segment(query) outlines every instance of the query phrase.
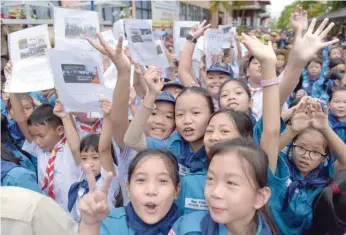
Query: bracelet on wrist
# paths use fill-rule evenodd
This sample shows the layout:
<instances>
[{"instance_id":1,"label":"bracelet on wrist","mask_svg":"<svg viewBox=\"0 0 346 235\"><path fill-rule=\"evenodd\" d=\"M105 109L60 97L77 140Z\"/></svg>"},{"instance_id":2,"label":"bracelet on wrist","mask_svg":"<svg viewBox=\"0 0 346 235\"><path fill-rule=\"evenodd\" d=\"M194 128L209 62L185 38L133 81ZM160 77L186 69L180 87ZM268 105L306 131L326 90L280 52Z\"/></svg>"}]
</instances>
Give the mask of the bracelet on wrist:
<instances>
[{"instance_id":1,"label":"bracelet on wrist","mask_svg":"<svg viewBox=\"0 0 346 235\"><path fill-rule=\"evenodd\" d=\"M148 109L152 110L156 108L156 105L153 103L151 107L149 105L145 104L144 100L141 101L143 102L141 102L144 107Z\"/></svg>"},{"instance_id":2,"label":"bracelet on wrist","mask_svg":"<svg viewBox=\"0 0 346 235\"><path fill-rule=\"evenodd\" d=\"M261 80L261 87L263 88L274 85L278 84L278 79L273 79L271 80Z\"/></svg>"}]
</instances>

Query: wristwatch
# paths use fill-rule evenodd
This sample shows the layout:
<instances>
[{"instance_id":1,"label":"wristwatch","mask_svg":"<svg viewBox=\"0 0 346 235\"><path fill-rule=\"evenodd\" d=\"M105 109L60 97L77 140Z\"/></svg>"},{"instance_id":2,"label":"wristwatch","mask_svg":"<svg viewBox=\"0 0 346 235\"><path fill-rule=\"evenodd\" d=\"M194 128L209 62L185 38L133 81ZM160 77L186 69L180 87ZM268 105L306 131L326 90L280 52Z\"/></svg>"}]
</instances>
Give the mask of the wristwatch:
<instances>
[{"instance_id":1,"label":"wristwatch","mask_svg":"<svg viewBox=\"0 0 346 235\"><path fill-rule=\"evenodd\" d=\"M186 38L186 40L190 41L196 44L197 43L197 39L195 38L190 34L188 34Z\"/></svg>"}]
</instances>

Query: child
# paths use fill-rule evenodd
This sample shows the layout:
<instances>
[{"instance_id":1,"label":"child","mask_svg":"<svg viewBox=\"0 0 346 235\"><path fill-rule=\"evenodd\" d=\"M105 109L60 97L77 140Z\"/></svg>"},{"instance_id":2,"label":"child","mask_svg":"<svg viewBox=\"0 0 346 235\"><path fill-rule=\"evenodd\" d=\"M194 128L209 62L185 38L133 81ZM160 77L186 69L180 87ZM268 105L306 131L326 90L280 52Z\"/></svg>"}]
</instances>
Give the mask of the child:
<instances>
[{"instance_id":1,"label":"child","mask_svg":"<svg viewBox=\"0 0 346 235\"><path fill-rule=\"evenodd\" d=\"M279 234L274 224L267 214L265 207L271 195L271 191L267 185L267 176L268 158L264 151L250 141L245 139L236 139L214 145L209 152L207 181L205 187L205 197L210 211L201 211L182 216L177 221L173 226L170 234L177 234L181 235L194 234L239 234L260 235Z\"/></svg>"},{"instance_id":2,"label":"child","mask_svg":"<svg viewBox=\"0 0 346 235\"><path fill-rule=\"evenodd\" d=\"M162 91L166 91L169 92L176 100L176 98L183 89L185 88L184 85L183 85L178 81L174 81L176 82L169 82L165 83L162 89Z\"/></svg>"},{"instance_id":3,"label":"child","mask_svg":"<svg viewBox=\"0 0 346 235\"><path fill-rule=\"evenodd\" d=\"M342 170L346 165L346 146L330 127L328 123L328 117L326 111L322 111L321 105L317 100L312 100L304 107L296 109L291 121L291 139L292 141L288 148L288 151L282 151L277 158L270 158L269 160L274 167L269 174L269 185L273 193L269 204L274 218L280 230L284 234L303 234L310 227L312 220L312 201L327 183L330 176L332 176L334 171L334 164L335 160L328 153L328 147L334 152L338 160L335 164L335 166L339 165Z\"/></svg>"},{"instance_id":4,"label":"child","mask_svg":"<svg viewBox=\"0 0 346 235\"><path fill-rule=\"evenodd\" d=\"M35 172L29 170L20 165L20 159L16 158L10 150L2 147L1 150L1 186L14 186L26 188L37 192L42 193L40 188L37 183L37 177Z\"/></svg>"},{"instance_id":5,"label":"child","mask_svg":"<svg viewBox=\"0 0 346 235\"><path fill-rule=\"evenodd\" d=\"M68 202L68 191L71 185L78 180L81 171L78 167L80 160L73 157L79 149L71 149L66 140L71 138L71 136L65 136L65 130L73 129L74 127L68 114L61 118L54 114L52 105L44 104L36 108L30 117L26 121L20 101L16 95L11 92L10 97L16 119L26 139L22 149L26 151L32 155L37 157L38 167L38 181L39 185L44 192L53 199L66 211ZM78 134L72 138L79 138Z\"/></svg>"},{"instance_id":6,"label":"child","mask_svg":"<svg viewBox=\"0 0 346 235\"><path fill-rule=\"evenodd\" d=\"M113 163L118 163L113 161L114 157L113 156L114 152L112 148L111 139L111 121L110 117L111 105L109 101L105 99L100 99L102 107L104 120L104 124L102 129L101 136L95 134L91 134L85 137L80 142L78 138L69 138L68 143L72 149L80 148L80 153L74 152L74 158L79 158L82 165L87 164L91 169L94 175L96 182L96 186L100 187L102 183L106 178L108 172L112 172L114 176L112 179L108 197L108 202L110 206L114 206L115 200L115 195L121 195L120 190L120 184L119 179L121 179L120 173L117 169L117 166ZM78 208L79 201L89 190L87 183L85 179L85 175L82 174L79 181L71 186L68 193L68 209L74 219L78 222L80 221L80 214ZM56 115L62 118L67 115L60 101L57 99L55 110ZM65 132L67 136L79 137L75 129L69 129Z\"/></svg>"},{"instance_id":7,"label":"child","mask_svg":"<svg viewBox=\"0 0 346 235\"><path fill-rule=\"evenodd\" d=\"M336 173L328 187L324 188L317 198L315 199L313 209L313 225L310 234L318 235L333 234L340 235L346 233L346 174L346 170L344 170Z\"/></svg>"},{"instance_id":8,"label":"child","mask_svg":"<svg viewBox=\"0 0 346 235\"><path fill-rule=\"evenodd\" d=\"M329 122L329 124L331 127L343 141L345 144L346 142L346 87L335 87L332 92L329 102L329 107L330 111L328 116Z\"/></svg>"},{"instance_id":9,"label":"child","mask_svg":"<svg viewBox=\"0 0 346 235\"><path fill-rule=\"evenodd\" d=\"M208 154L213 145L220 142L237 138L252 138L252 123L248 116L245 113L231 110L217 110L210 118L204 136L204 144L207 155ZM201 210L208 210L204 195L204 189L207 176L206 171L196 171L198 172L191 173L181 178L181 190L176 202L179 210L179 215L184 215Z\"/></svg>"},{"instance_id":10,"label":"child","mask_svg":"<svg viewBox=\"0 0 346 235\"><path fill-rule=\"evenodd\" d=\"M241 80L228 80L221 86L219 96L219 100L220 108L225 109L227 108L246 113L251 119L254 125L256 124L256 120L254 116L253 117L251 109L253 105L253 103L251 97L250 89L248 87L246 83Z\"/></svg>"},{"instance_id":11,"label":"child","mask_svg":"<svg viewBox=\"0 0 346 235\"><path fill-rule=\"evenodd\" d=\"M83 197L80 203L81 217L80 235L90 234L88 235L104 234L130 234L167 235L171 227L178 218L177 206L173 202L176 197L180 187L179 184L178 165L174 156L170 153L157 150L147 150L137 154L129 168L127 187L128 193L131 197L131 202L124 208L119 208L113 209L110 213L110 208L105 199L109 186L109 177L100 191L99 189L90 190L88 194ZM90 169L86 168L88 183L90 188L95 185L95 181Z\"/></svg>"},{"instance_id":12,"label":"child","mask_svg":"<svg viewBox=\"0 0 346 235\"><path fill-rule=\"evenodd\" d=\"M339 47L335 47L331 49L329 53L330 60L338 59L342 58L342 49Z\"/></svg>"},{"instance_id":13,"label":"child","mask_svg":"<svg viewBox=\"0 0 346 235\"><path fill-rule=\"evenodd\" d=\"M277 75L280 75L283 71L285 67L287 61L287 57L289 52L287 50L281 49L276 51L277 59L276 69Z\"/></svg>"},{"instance_id":14,"label":"child","mask_svg":"<svg viewBox=\"0 0 346 235\"><path fill-rule=\"evenodd\" d=\"M177 132L173 133L165 139L151 138L150 137L144 138L143 129L138 122L136 125L135 119L140 120L145 123L150 111L154 109L153 103L155 96L161 89L159 74L155 73L154 67L147 75L147 81L155 81L158 83L151 82L151 85L148 84L150 91L140 108L143 112L138 111L135 117L131 123L125 135L124 139L125 143L138 151L145 149L167 149L177 157L179 165L179 171L180 175L187 175L190 171L195 172L199 170L206 170L206 154L203 145L203 138L209 117L214 111L214 106L211 97L205 89L198 87L192 87L186 88L177 96L175 107L175 122Z\"/></svg>"},{"instance_id":15,"label":"child","mask_svg":"<svg viewBox=\"0 0 346 235\"><path fill-rule=\"evenodd\" d=\"M75 121L76 127L81 138L94 133L99 134L101 131L102 127L102 123L101 119L97 118L90 118L88 117L88 113L74 112L73 114L75 117Z\"/></svg>"}]
</instances>

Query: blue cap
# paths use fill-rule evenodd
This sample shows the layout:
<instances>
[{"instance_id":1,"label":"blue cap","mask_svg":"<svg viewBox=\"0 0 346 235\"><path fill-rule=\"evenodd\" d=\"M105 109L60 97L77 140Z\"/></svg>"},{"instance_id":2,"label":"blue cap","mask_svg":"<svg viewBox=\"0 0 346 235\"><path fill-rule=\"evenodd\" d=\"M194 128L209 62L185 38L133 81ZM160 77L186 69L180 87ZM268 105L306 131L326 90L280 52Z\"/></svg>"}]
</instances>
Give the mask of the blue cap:
<instances>
[{"instance_id":1,"label":"blue cap","mask_svg":"<svg viewBox=\"0 0 346 235\"><path fill-rule=\"evenodd\" d=\"M175 99L170 93L166 91L163 91L157 96L155 101L162 101L171 102L175 104L176 100Z\"/></svg>"},{"instance_id":2,"label":"blue cap","mask_svg":"<svg viewBox=\"0 0 346 235\"><path fill-rule=\"evenodd\" d=\"M220 72L228 74L231 78L234 78L234 74L232 69L230 65L225 63L220 62L216 62L206 71L209 72Z\"/></svg>"},{"instance_id":3,"label":"blue cap","mask_svg":"<svg viewBox=\"0 0 346 235\"><path fill-rule=\"evenodd\" d=\"M163 90L169 87L175 87L179 88L184 89L185 87L183 84L178 81L173 81L165 83L162 89Z\"/></svg>"}]
</instances>

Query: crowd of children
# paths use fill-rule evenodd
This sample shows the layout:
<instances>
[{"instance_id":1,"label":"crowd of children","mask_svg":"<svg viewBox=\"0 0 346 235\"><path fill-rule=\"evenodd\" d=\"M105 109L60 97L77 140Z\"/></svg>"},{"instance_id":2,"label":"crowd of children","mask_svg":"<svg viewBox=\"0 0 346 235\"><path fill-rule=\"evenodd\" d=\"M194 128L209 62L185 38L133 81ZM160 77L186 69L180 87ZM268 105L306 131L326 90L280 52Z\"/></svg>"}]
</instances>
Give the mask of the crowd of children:
<instances>
[{"instance_id":1,"label":"crowd of children","mask_svg":"<svg viewBox=\"0 0 346 235\"><path fill-rule=\"evenodd\" d=\"M307 13L298 6L290 19L295 36L289 41L284 34L265 43L256 36L256 30L237 36L238 57L233 59L234 53L226 53L208 69L202 64L199 78L192 71L192 58L197 41L210 26L204 21L191 29L182 52L174 58L172 49L167 51L174 60L171 65L177 69L176 80L166 81L163 70L149 65L146 71L135 70L136 85L131 88L130 79L132 59L123 49L123 36L119 40L114 49L98 34L99 43L88 38L90 44L113 62L117 70L117 81L111 101L101 97L102 118L90 118L87 113L68 113L53 89L25 94L7 93L2 88L1 99L1 186L15 186L29 189L52 198L78 225L80 235L105 235L126 234L149 235L227 235L271 235L286 234L337 235L346 234L346 66L343 56L344 51L338 39L326 40L334 24L325 19L318 27L314 18L308 26ZM11 80L12 64L9 60L3 71L4 79ZM129 112L134 116L130 121ZM20 206L13 204L6 207Z\"/></svg>"}]
</instances>

